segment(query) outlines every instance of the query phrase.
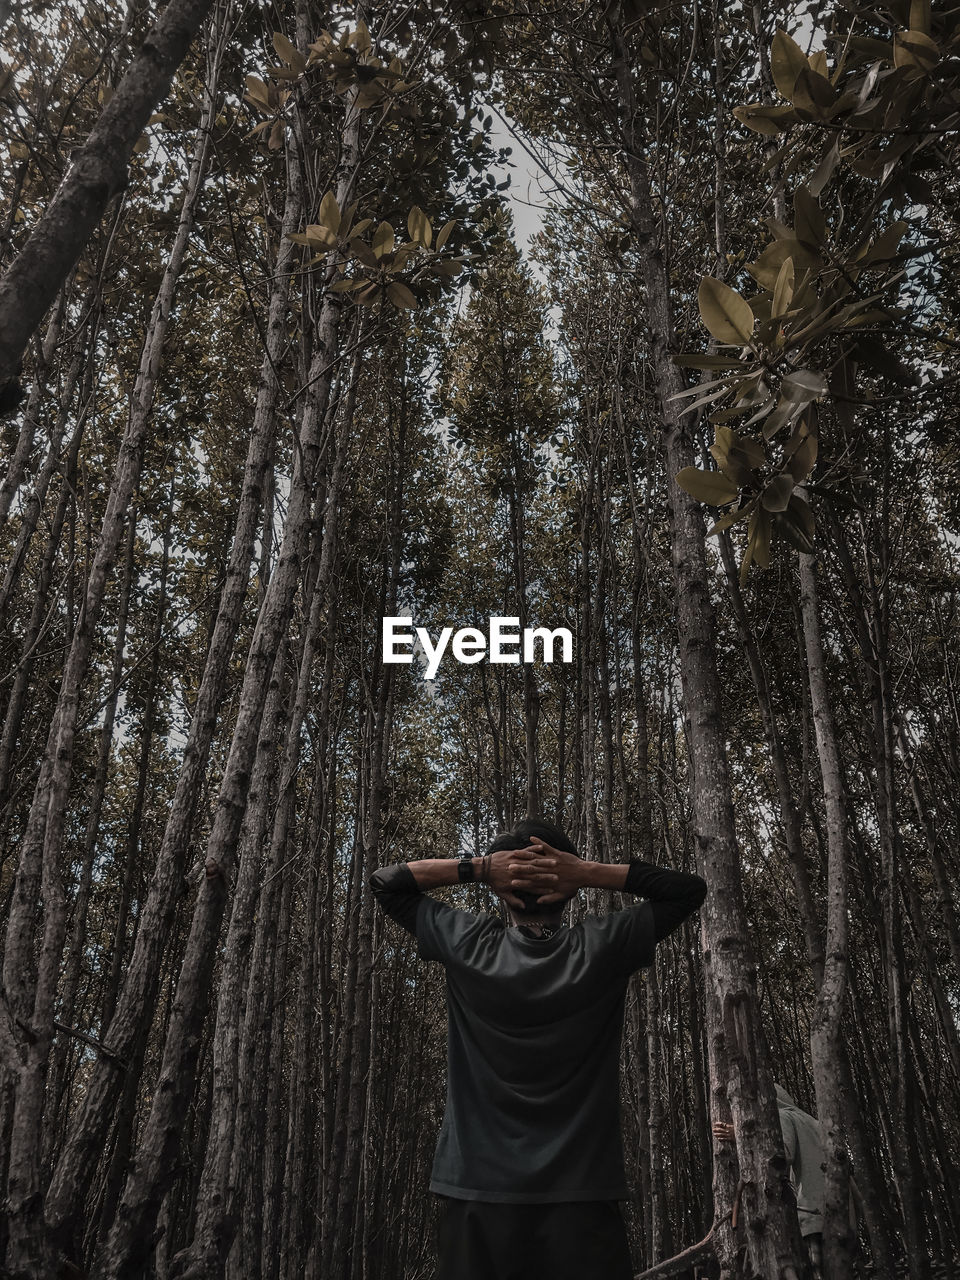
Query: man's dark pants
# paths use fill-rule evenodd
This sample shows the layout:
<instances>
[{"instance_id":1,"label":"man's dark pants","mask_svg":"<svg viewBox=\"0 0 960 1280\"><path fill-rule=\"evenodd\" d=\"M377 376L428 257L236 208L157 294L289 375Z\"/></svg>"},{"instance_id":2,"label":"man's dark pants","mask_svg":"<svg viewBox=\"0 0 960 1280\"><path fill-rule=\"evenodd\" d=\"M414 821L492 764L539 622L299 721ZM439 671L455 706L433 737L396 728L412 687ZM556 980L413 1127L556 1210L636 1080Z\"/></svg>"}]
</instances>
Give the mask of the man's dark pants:
<instances>
[{"instance_id":1,"label":"man's dark pants","mask_svg":"<svg viewBox=\"0 0 960 1280\"><path fill-rule=\"evenodd\" d=\"M438 1244L439 1264L434 1280L630 1280L632 1272L626 1229L619 1201L588 1201L523 1204L502 1204L440 1197Z\"/></svg>"}]
</instances>

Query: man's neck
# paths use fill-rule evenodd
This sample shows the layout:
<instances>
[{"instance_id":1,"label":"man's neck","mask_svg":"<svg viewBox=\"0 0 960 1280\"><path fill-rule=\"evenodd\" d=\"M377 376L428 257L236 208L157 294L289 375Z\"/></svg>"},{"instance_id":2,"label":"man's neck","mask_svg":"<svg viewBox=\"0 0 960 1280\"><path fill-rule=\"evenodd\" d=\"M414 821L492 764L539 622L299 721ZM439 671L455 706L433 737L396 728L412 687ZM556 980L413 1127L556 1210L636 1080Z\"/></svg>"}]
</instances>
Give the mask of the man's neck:
<instances>
[{"instance_id":1,"label":"man's neck","mask_svg":"<svg viewBox=\"0 0 960 1280\"><path fill-rule=\"evenodd\" d=\"M561 917L546 918L518 919L512 916L511 923L513 927L523 927L532 931L536 936L547 937L551 936L564 925Z\"/></svg>"}]
</instances>

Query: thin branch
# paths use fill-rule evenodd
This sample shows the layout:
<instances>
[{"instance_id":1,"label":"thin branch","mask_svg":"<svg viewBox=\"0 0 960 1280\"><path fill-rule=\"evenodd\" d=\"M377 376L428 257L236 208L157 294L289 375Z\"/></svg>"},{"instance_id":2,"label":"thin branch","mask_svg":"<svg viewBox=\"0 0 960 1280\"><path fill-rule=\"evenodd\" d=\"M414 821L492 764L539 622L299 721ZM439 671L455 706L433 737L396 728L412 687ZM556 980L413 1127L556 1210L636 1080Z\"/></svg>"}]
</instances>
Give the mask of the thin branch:
<instances>
[{"instance_id":1,"label":"thin branch","mask_svg":"<svg viewBox=\"0 0 960 1280\"><path fill-rule=\"evenodd\" d=\"M113 1062L125 1072L128 1068L127 1062L103 1043L87 1033L75 1028L71 1028L55 1019L53 1023L55 1029L71 1037L79 1040L93 1048L102 1056Z\"/></svg>"}]
</instances>

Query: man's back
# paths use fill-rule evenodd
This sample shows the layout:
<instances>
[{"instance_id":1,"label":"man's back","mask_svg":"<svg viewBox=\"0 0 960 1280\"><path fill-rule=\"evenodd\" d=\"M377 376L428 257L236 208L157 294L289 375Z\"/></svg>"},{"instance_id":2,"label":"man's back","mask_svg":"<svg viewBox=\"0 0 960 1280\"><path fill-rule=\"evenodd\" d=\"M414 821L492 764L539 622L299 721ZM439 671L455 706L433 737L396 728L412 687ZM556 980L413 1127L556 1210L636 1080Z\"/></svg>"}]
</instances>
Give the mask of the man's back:
<instances>
[{"instance_id":1,"label":"man's back","mask_svg":"<svg viewBox=\"0 0 960 1280\"><path fill-rule=\"evenodd\" d=\"M702 904L707 884L698 876L652 866L639 859L620 865L581 860L564 834L541 819L526 819L498 837L485 855L462 859L428 859L378 868L369 881L381 907L418 939L420 957L445 965L447 998L448 1060L446 1107L430 1184L444 1205L438 1228L438 1266L434 1280L558 1280L629 1280L633 1268L620 1200L627 1199L619 1115L619 1064L625 995L630 973L653 962L655 945ZM496 917L458 911L427 896L422 890L478 879L495 891L514 923L508 928ZM600 918L590 916L568 929L562 923L562 909L583 887L644 896L646 902Z\"/></svg>"},{"instance_id":2,"label":"man's back","mask_svg":"<svg viewBox=\"0 0 960 1280\"><path fill-rule=\"evenodd\" d=\"M655 942L652 912L647 902L602 918L592 916L543 938L519 928L507 928L493 915L472 915L424 896L415 919L420 957L444 964L447 979L448 1051L447 1101L430 1186L433 1191L457 1198L517 1203L626 1198L619 1114L619 1062L625 994L630 973L652 962Z\"/></svg>"}]
</instances>

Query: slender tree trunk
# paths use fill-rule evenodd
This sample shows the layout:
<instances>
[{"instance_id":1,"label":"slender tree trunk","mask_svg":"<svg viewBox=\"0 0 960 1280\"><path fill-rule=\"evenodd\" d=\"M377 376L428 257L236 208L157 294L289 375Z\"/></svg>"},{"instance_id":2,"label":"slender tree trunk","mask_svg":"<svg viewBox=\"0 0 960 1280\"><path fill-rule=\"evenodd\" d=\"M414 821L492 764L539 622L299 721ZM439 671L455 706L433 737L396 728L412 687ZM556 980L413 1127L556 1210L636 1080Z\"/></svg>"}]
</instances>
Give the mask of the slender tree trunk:
<instances>
[{"instance_id":1,"label":"slender tree trunk","mask_svg":"<svg viewBox=\"0 0 960 1280\"><path fill-rule=\"evenodd\" d=\"M23 506L15 547L6 566L0 591L0 620L5 620L10 611L42 512L51 481L58 468L69 469L61 455L62 439L70 413L72 398L85 366L88 374L93 367L88 343L78 340L73 359L68 369L58 414L53 424L43 465L35 483ZM84 406L80 411L68 454L73 456L78 449L87 414ZM92 323L88 330L92 339L96 334L96 326Z\"/></svg>"},{"instance_id":2,"label":"slender tree trunk","mask_svg":"<svg viewBox=\"0 0 960 1280\"><path fill-rule=\"evenodd\" d=\"M238 714L207 850L205 876L198 894L158 1083L150 1112L104 1258L104 1276L111 1279L138 1275L151 1249L152 1232L162 1198L170 1184L179 1137L180 1116L194 1083L200 1032L206 1014L220 925L225 907L226 879L232 868L269 675L279 640L288 621L308 550L307 536L320 454L320 436L335 368L341 296L326 292L299 432L299 442L283 542L259 615L246 664ZM336 196L339 207L345 209L353 197L359 160L359 112L350 101L347 108L343 150ZM328 276L336 269L331 261Z\"/></svg>"},{"instance_id":3,"label":"slender tree trunk","mask_svg":"<svg viewBox=\"0 0 960 1280\"><path fill-rule=\"evenodd\" d=\"M105 704L103 722L99 736L98 759L84 837L80 878L74 903L71 933L64 960L64 974L59 1007L60 1018L68 1027L74 1025L83 949L87 941L87 920L97 842L111 756L123 665L131 592L135 566L136 512L131 510L120 595L116 642L114 648L110 690ZM60 1140L60 1118L67 1068L71 1047L65 1036L53 1048L50 1073L50 1097L51 1121L44 1132L49 1154L53 1143Z\"/></svg>"},{"instance_id":4,"label":"slender tree trunk","mask_svg":"<svg viewBox=\"0 0 960 1280\"><path fill-rule=\"evenodd\" d=\"M822 981L824 960L824 944L822 928L813 893L807 857L803 846L800 813L791 784L787 756L776 720L765 663L748 617L728 535L721 534L720 546L732 608L757 695L775 778L785 848L790 864L801 913L808 958L818 990Z\"/></svg>"},{"instance_id":5,"label":"slender tree trunk","mask_svg":"<svg viewBox=\"0 0 960 1280\"><path fill-rule=\"evenodd\" d=\"M158 688L163 631L166 620L170 548L176 484L175 478L171 480L163 533L163 544L158 592L157 611L151 635L151 658L147 684L148 696L141 728L136 790L127 828L116 925L100 1023L102 1028L108 1027L113 1017L123 968L128 957L127 934L132 894L141 850L142 824L149 786L149 767L157 714Z\"/></svg>"},{"instance_id":6,"label":"slender tree trunk","mask_svg":"<svg viewBox=\"0 0 960 1280\"><path fill-rule=\"evenodd\" d=\"M120 449L100 537L84 593L83 608L73 636L24 839L7 928L3 966L6 1001L0 1017L5 1060L17 1075L8 1188L10 1224L7 1264L13 1275L31 1275L49 1266L42 1223L38 1133L41 1129L54 1008L67 916L60 864L60 852L68 802L81 684L86 674L107 585L141 466L144 442L152 411L165 340L176 289L195 218L209 151L210 132L218 93L215 77L208 89L198 147L190 171L176 236L154 305L124 437ZM38 899L42 893L43 923L39 965L34 979L34 934Z\"/></svg>"},{"instance_id":7,"label":"slender tree trunk","mask_svg":"<svg viewBox=\"0 0 960 1280\"><path fill-rule=\"evenodd\" d=\"M283 700L281 694L287 646L279 645L265 705L262 728L251 778L247 812L241 834L237 876L219 989L213 1049L213 1084L205 1161L196 1200L194 1237L190 1246L174 1258L174 1277L213 1277L220 1275L238 1223L236 1190L228 1186L237 1112L238 1043L241 1026L241 1000L252 938L254 910L259 893L260 850L268 828L269 809L275 765L277 736L282 724Z\"/></svg>"},{"instance_id":8,"label":"slender tree trunk","mask_svg":"<svg viewBox=\"0 0 960 1280\"><path fill-rule=\"evenodd\" d=\"M178 1275L189 1277L221 1275L237 1223L237 1202L243 1187L228 1185L234 1146L234 1121L237 1084L237 1045L240 984L252 933L254 897L252 850L248 850L248 864L241 863L226 949L226 957L218 1004L214 1070L215 1074L214 1119L198 1200L195 1236L190 1248L177 1257ZM302 731L312 684L314 659L321 624L329 599L330 580L336 551L337 521L359 362L354 361L353 390L336 434L336 453L326 497L320 555L315 577L305 593L309 619L302 645L296 694L289 719L271 844L273 864L279 864L292 837L295 817L295 785L299 770ZM263 822L257 825L256 849L263 832ZM272 743L276 725L266 739Z\"/></svg>"},{"instance_id":9,"label":"slender tree trunk","mask_svg":"<svg viewBox=\"0 0 960 1280\"><path fill-rule=\"evenodd\" d=\"M28 397L19 434L3 480L0 484L0 523L6 520L13 500L18 490L33 450L35 435L39 420L40 407L44 391L43 380L49 370L59 340L73 281L71 276L61 289L57 304L50 314L43 340L39 345L38 359L34 371L34 382Z\"/></svg>"},{"instance_id":10,"label":"slender tree trunk","mask_svg":"<svg viewBox=\"0 0 960 1280\"><path fill-rule=\"evenodd\" d=\"M845 802L821 636L815 562L813 556L799 554L802 615L812 711L823 784L828 851L826 955L815 1008L811 1038L812 1061L825 1162L824 1219L824 1263L828 1276L848 1275L853 1254L848 1214L849 1172L844 1129L844 1110L841 1089L842 1022L847 989L847 843Z\"/></svg>"},{"instance_id":11,"label":"slender tree trunk","mask_svg":"<svg viewBox=\"0 0 960 1280\"><path fill-rule=\"evenodd\" d=\"M135 944L114 1016L104 1035L135 1072L155 1009L163 960L182 886L191 833L228 676L229 665L247 593L250 566L262 509L264 479L275 431L275 412L279 385L275 376L287 342L286 319L294 246L286 237L301 224L302 202L299 165L291 162L266 335L266 345L231 548L215 622L183 754L183 760L154 873L140 916ZM80 1214L83 1196L102 1147L122 1082L114 1065L100 1062L93 1070L81 1105L73 1121L47 1197L46 1218L61 1236L69 1235Z\"/></svg>"},{"instance_id":12,"label":"slender tree trunk","mask_svg":"<svg viewBox=\"0 0 960 1280\"><path fill-rule=\"evenodd\" d=\"M662 417L682 681L692 768L692 795L698 865L711 888L702 913L708 988L714 993L713 1017L707 1016L718 1051L712 1066L729 1072L713 1082L715 1104L724 1093L731 1109L740 1166L742 1211L749 1260L754 1272L771 1280L800 1280L803 1254L758 1003L755 960L748 936L716 663L714 610L710 599L703 522L698 505L675 483L676 473L692 462L692 445L671 398L684 389L678 367L672 362L673 332L668 278L644 160L646 146L618 5L607 16L612 43L634 232L640 253L653 366ZM733 1242L726 1231L717 1240L721 1261L730 1266ZM720 1212L728 1206L727 1195L715 1195Z\"/></svg>"},{"instance_id":13,"label":"slender tree trunk","mask_svg":"<svg viewBox=\"0 0 960 1280\"><path fill-rule=\"evenodd\" d=\"M0 812L8 811L11 792L14 786L14 768L16 748L23 729L23 721L38 651L44 635L51 624L52 603L49 596L64 524L75 497L76 466L83 430L81 421L74 434L64 465L65 480L59 495L33 598L30 616L24 634L20 657L5 714L0 749Z\"/></svg>"}]
</instances>

